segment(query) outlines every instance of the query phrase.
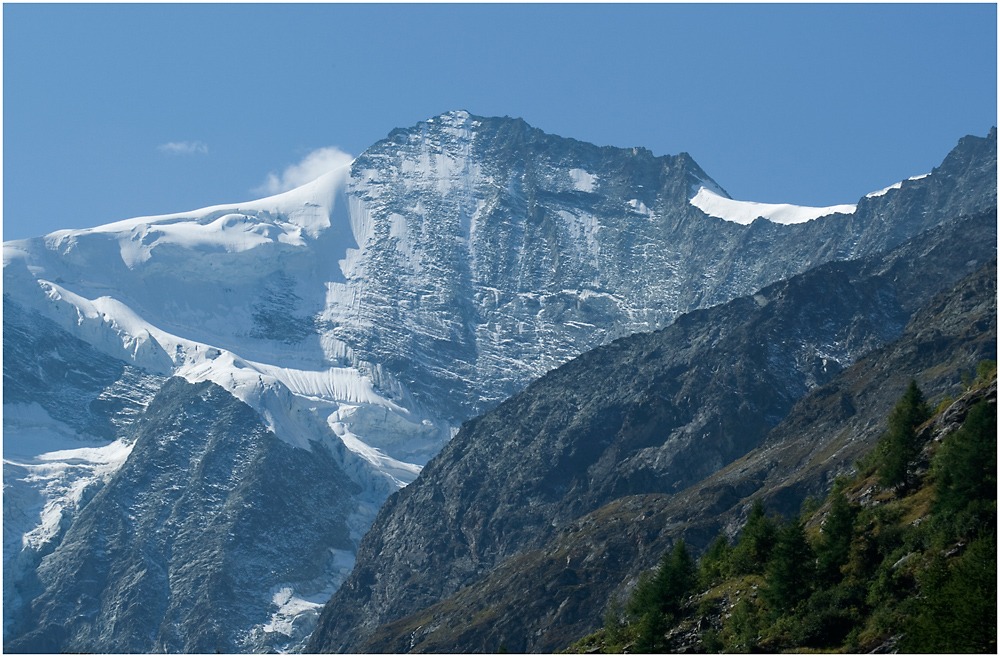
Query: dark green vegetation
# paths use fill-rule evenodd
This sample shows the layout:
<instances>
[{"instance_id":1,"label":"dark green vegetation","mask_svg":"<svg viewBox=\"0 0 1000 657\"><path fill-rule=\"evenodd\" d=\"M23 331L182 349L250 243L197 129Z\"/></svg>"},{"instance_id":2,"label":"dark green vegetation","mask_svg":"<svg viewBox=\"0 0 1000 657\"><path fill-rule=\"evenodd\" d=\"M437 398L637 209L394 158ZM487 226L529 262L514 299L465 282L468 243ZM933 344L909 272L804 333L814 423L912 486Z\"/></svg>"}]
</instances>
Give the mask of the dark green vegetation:
<instances>
[{"instance_id":1,"label":"dark green vegetation","mask_svg":"<svg viewBox=\"0 0 1000 657\"><path fill-rule=\"evenodd\" d=\"M860 461L854 477L838 479L822 506L807 503L802 517L769 515L760 501L754 503L738 540L731 546L724 535L717 538L701 557L696 571L684 541L664 553L658 569L642 573L626 604L610 603L603 628L574 644L569 651L590 652L775 652L832 651L861 652L890 649L919 653L996 652L996 464L997 444L996 361L983 361L968 392L931 418L919 387L913 381L887 417L887 429L874 449Z\"/></svg>"}]
</instances>

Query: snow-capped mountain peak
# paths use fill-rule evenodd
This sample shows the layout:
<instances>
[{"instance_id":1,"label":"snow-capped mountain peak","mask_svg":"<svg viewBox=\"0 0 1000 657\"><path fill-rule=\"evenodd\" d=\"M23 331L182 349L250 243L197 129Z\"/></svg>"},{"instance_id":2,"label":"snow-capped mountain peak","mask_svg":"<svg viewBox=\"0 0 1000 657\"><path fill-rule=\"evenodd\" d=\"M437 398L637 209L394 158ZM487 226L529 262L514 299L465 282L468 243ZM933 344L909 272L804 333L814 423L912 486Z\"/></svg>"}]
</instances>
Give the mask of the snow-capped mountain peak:
<instances>
[{"instance_id":1,"label":"snow-capped mountain peak","mask_svg":"<svg viewBox=\"0 0 1000 657\"><path fill-rule=\"evenodd\" d=\"M287 648L304 638L315 619L315 596L336 589L351 567L351 553L389 495L413 480L462 424L576 355L625 335L666 326L682 313L745 295L826 259L868 253L939 217L808 223L802 209L767 210L773 235L748 247L749 223L763 206L732 201L688 155L656 157L644 149L603 148L543 133L516 119L477 117L459 110L392 132L352 161L299 188L263 199L125 221L4 244L5 427L18 430L28 451L37 436L54 435L100 450L119 441L133 449L90 453L96 465L61 470L58 486L29 468L56 458L44 440L5 467L5 516L22 518L5 532L5 563L19 563L5 582L5 640L46 641L45 622L71 628L53 651L256 650ZM171 573L169 587L158 579L143 596L170 601L153 618L129 620L142 630L121 643L103 643L104 623L124 622L142 606L99 609L87 598L68 594L63 574L85 567L108 572L148 548L173 560L142 572ZM193 640L207 632L203 616L175 617L206 594L208 584L191 577L187 556L229 582L243 577L236 563L254 564L259 593L216 601L218 645ZM35 602L18 588L48 566L43 592ZM45 541L23 549L22 537L46 523ZM122 519L117 535L96 527L98 517ZM166 549L156 541L167 535L196 538ZM74 599L67 617L48 601ZM113 534L120 543L80 548ZM153 509L160 498L175 505L170 513ZM716 207L728 222L705 221ZM220 540L208 555L191 552ZM782 223L807 222L794 234ZM58 524L43 510L61 508ZM213 472L210 456L228 464ZM153 515L129 519L139 507Z\"/></svg>"}]
</instances>

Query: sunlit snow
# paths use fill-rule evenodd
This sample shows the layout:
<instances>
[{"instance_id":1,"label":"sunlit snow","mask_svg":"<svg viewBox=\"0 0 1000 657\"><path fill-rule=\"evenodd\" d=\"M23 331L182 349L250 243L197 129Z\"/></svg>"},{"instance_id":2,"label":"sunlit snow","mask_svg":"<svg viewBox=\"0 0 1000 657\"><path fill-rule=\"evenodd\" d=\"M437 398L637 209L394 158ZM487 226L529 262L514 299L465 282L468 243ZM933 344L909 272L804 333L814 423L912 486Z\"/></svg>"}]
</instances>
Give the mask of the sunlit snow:
<instances>
[{"instance_id":1,"label":"sunlit snow","mask_svg":"<svg viewBox=\"0 0 1000 657\"><path fill-rule=\"evenodd\" d=\"M725 197L703 185L702 184L690 200L691 204L700 209L707 215L743 225L749 224L760 217L777 224L798 224L836 213L851 214L856 210L856 205L840 205L825 207L812 207L787 204L774 204L735 200Z\"/></svg>"},{"instance_id":2,"label":"sunlit snow","mask_svg":"<svg viewBox=\"0 0 1000 657\"><path fill-rule=\"evenodd\" d=\"M885 194L894 189L898 189L902 188L903 180L880 190L866 194L866 198L873 198L885 195ZM914 181L919 180L927 177L931 175L930 173L912 177L907 180Z\"/></svg>"},{"instance_id":3,"label":"sunlit snow","mask_svg":"<svg viewBox=\"0 0 1000 657\"><path fill-rule=\"evenodd\" d=\"M573 182L574 189L578 191L586 192L590 193L594 191L594 187L597 180L596 176L582 169L570 169L569 174Z\"/></svg>"},{"instance_id":4,"label":"sunlit snow","mask_svg":"<svg viewBox=\"0 0 1000 657\"><path fill-rule=\"evenodd\" d=\"M64 514L75 510L92 484L110 475L123 464L131 451L131 445L118 441L108 442L80 435L72 428L53 418L37 403L27 404L3 404L4 519L4 562L6 574L8 561L23 548L38 550L61 530Z\"/></svg>"},{"instance_id":5,"label":"sunlit snow","mask_svg":"<svg viewBox=\"0 0 1000 657\"><path fill-rule=\"evenodd\" d=\"M356 541L366 531L385 497L414 479L428 459L453 435L456 428L378 390L370 375L353 366L352 350L331 331L314 332L314 318L333 326L346 322L358 323L359 293L363 286L363 246L372 239L374 227L365 201L346 195L351 166L345 165L302 187L263 199L168 215L135 218L89 229L58 231L42 238L4 243L5 292L104 353L153 374L183 377L193 383L212 380L255 409L278 438L306 451L323 444L360 486L347 527ZM95 441L50 418L40 406L4 405L4 564L28 548L39 549L59 532L92 484L112 474L128 457L130 445ZM308 632L318 610L347 574L351 566L341 554L321 582L290 584L275 593L278 610L265 630ZM287 342L249 331L257 313L269 313L286 320L281 298L298 299L311 332L310 340ZM428 174L447 173L439 193L451 193L469 174L469 164L460 157L439 154L428 157ZM404 247L409 239L405 222L399 221L394 235ZM12 611L22 602L11 597L4 606ZM261 305L274 298L275 308Z\"/></svg>"}]
</instances>

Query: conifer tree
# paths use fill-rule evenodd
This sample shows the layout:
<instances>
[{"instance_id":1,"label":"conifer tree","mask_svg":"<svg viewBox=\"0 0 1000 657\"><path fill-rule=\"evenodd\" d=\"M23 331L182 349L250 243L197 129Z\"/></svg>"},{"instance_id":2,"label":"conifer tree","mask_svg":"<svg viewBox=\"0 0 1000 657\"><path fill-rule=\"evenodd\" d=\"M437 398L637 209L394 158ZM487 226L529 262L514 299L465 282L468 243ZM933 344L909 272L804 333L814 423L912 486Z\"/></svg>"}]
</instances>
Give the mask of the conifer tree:
<instances>
[{"instance_id":1,"label":"conifer tree","mask_svg":"<svg viewBox=\"0 0 1000 657\"><path fill-rule=\"evenodd\" d=\"M720 534L713 542L702 556L699 570L700 586L705 587L713 586L729 574L732 548L724 535Z\"/></svg>"},{"instance_id":2,"label":"conifer tree","mask_svg":"<svg viewBox=\"0 0 1000 657\"><path fill-rule=\"evenodd\" d=\"M638 620L636 624L636 639L635 650L639 652L652 652L663 647L664 635L672 620L679 612L685 598L696 582L696 575L694 562L683 540L681 538L672 549L666 549L661 557L658 571L653 577L647 572L641 574L636 588L626 606L626 611Z\"/></svg>"},{"instance_id":3,"label":"conifer tree","mask_svg":"<svg viewBox=\"0 0 1000 657\"><path fill-rule=\"evenodd\" d=\"M907 390L889 415L887 432L880 441L880 446L883 456L879 472L880 483L887 488L906 483L906 473L908 465L916 455L919 447L916 443L916 428L930 417L930 411L916 382L912 379Z\"/></svg>"},{"instance_id":4,"label":"conifer tree","mask_svg":"<svg viewBox=\"0 0 1000 657\"><path fill-rule=\"evenodd\" d=\"M841 567L848 562L853 534L855 511L849 504L845 495L840 491L835 490L831 495L831 508L821 528L820 540L817 547L817 574L821 582L827 586L835 584L841 579Z\"/></svg>"},{"instance_id":5,"label":"conifer tree","mask_svg":"<svg viewBox=\"0 0 1000 657\"><path fill-rule=\"evenodd\" d=\"M659 606L659 598L655 583L655 578L650 571L645 571L640 574L637 584L626 604L626 612L630 615L636 618L640 618L648 612L652 610L658 610Z\"/></svg>"},{"instance_id":6,"label":"conifer tree","mask_svg":"<svg viewBox=\"0 0 1000 657\"><path fill-rule=\"evenodd\" d=\"M801 600L807 596L811 588L815 571L815 556L806 538L802 524L797 517L792 519L780 530L767 567L766 584L762 593L767 601L773 608L783 611L791 609Z\"/></svg>"},{"instance_id":7,"label":"conifer tree","mask_svg":"<svg viewBox=\"0 0 1000 657\"><path fill-rule=\"evenodd\" d=\"M950 516L962 512L971 502L997 500L997 424L996 407L984 402L979 402L970 409L963 426L944 442L935 459L936 486L933 509L936 514Z\"/></svg>"},{"instance_id":8,"label":"conifer tree","mask_svg":"<svg viewBox=\"0 0 1000 657\"><path fill-rule=\"evenodd\" d=\"M964 554L948 568L941 557L921 575L921 596L914 615L907 624L901 648L907 652L926 653L978 653L997 654L997 634L996 545L995 536L987 535L971 542Z\"/></svg>"},{"instance_id":9,"label":"conifer tree","mask_svg":"<svg viewBox=\"0 0 1000 657\"><path fill-rule=\"evenodd\" d=\"M730 561L731 565L731 574L735 575L754 574L763 574L768 559L775 543L777 531L774 521L767 517L761 500L756 500L752 508L737 544L733 549Z\"/></svg>"},{"instance_id":10,"label":"conifer tree","mask_svg":"<svg viewBox=\"0 0 1000 657\"><path fill-rule=\"evenodd\" d=\"M665 552L655 582L655 587L659 595L660 611L669 614L677 614L684 599L693 587L695 583L695 573L694 562L682 538L680 539L670 551Z\"/></svg>"}]
</instances>

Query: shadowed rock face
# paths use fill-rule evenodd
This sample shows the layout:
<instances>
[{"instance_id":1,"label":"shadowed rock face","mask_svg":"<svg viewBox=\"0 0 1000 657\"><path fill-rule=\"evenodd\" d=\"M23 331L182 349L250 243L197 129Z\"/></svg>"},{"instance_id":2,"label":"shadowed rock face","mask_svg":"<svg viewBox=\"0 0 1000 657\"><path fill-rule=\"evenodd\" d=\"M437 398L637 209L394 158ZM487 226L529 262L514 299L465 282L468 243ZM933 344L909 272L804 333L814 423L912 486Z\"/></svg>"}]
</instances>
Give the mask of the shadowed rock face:
<instances>
[{"instance_id":1,"label":"shadowed rock face","mask_svg":"<svg viewBox=\"0 0 1000 657\"><path fill-rule=\"evenodd\" d=\"M876 350L798 402L785 420L769 433L765 444L699 483L675 495L651 494L622 497L568 524L543 546L506 559L482 578L439 603L382 626L358 650L362 652L489 652L504 646L513 651L556 652L601 626L604 606L615 596L623 599L641 571L654 567L663 552L682 536L689 545L703 547L721 531L732 536L741 527L754 500L763 499L768 508L796 514L806 494L826 495L834 477L849 470L854 460L873 447L885 427L886 416L914 376L932 398L940 394L960 394L959 373L973 368L983 359L996 359L996 261L936 297L913 317L901 338ZM961 397L923 433L936 436L956 428L972 404L983 398L996 400L996 384Z\"/></svg>"},{"instance_id":2,"label":"shadowed rock face","mask_svg":"<svg viewBox=\"0 0 1000 657\"><path fill-rule=\"evenodd\" d=\"M174 377L163 386L134 427L135 443L127 461L81 512L57 549L43 560L36 573L40 593L23 615L28 632L4 647L13 652L52 652L101 645L113 652L237 652L254 639L241 634L239 625L218 623L219 609L247 625L268 610L260 608L261 590L279 589L282 582L301 582L322 574L332 549L349 549L352 543L343 528L350 506L344 502L355 486L321 450L314 455L281 442L263 427L253 410L213 383L192 384Z\"/></svg>"},{"instance_id":3,"label":"shadowed rock face","mask_svg":"<svg viewBox=\"0 0 1000 657\"><path fill-rule=\"evenodd\" d=\"M143 409L146 401L162 383L162 378L145 375L139 370L104 354L85 342L74 337L37 312L23 307L5 294L3 300L3 391L5 404L38 404L52 418L68 425L80 433L99 439L114 440L118 428Z\"/></svg>"},{"instance_id":4,"label":"shadowed rock face","mask_svg":"<svg viewBox=\"0 0 1000 657\"><path fill-rule=\"evenodd\" d=\"M809 390L829 383L865 354L900 335L914 311L941 290L995 255L995 212L962 219L923 234L882 257L851 263L828 264L716 308L689 313L657 333L631 336L591 351L550 373L491 412L468 423L413 484L390 498L362 543L354 572L327 606L309 646L312 651L492 651L504 641L511 650L552 651L561 647L555 639L541 639L527 629L551 630L551 637L570 637L560 623L596 622L607 594L632 562L611 556L617 551L594 544L563 555L569 569L575 557L591 564L552 581L552 562L525 579L521 574L529 558L582 517L615 500L642 494L676 495L760 446ZM718 529L716 516L759 489L771 465L730 485L709 507L689 501L705 514L682 515L685 523L717 523L690 537L695 546L706 542ZM640 525L626 534L647 533L636 545L657 541L661 529L681 521L659 514L660 525ZM598 592L593 599L576 592L556 611L557 598L537 589L541 584ZM492 621L472 624L489 638L478 639L468 620L479 610ZM817 489L826 484L827 468L809 484ZM847 402L837 411L849 415L862 402ZM808 485L788 496L800 501ZM508 632L482 630L494 622Z\"/></svg>"}]
</instances>

